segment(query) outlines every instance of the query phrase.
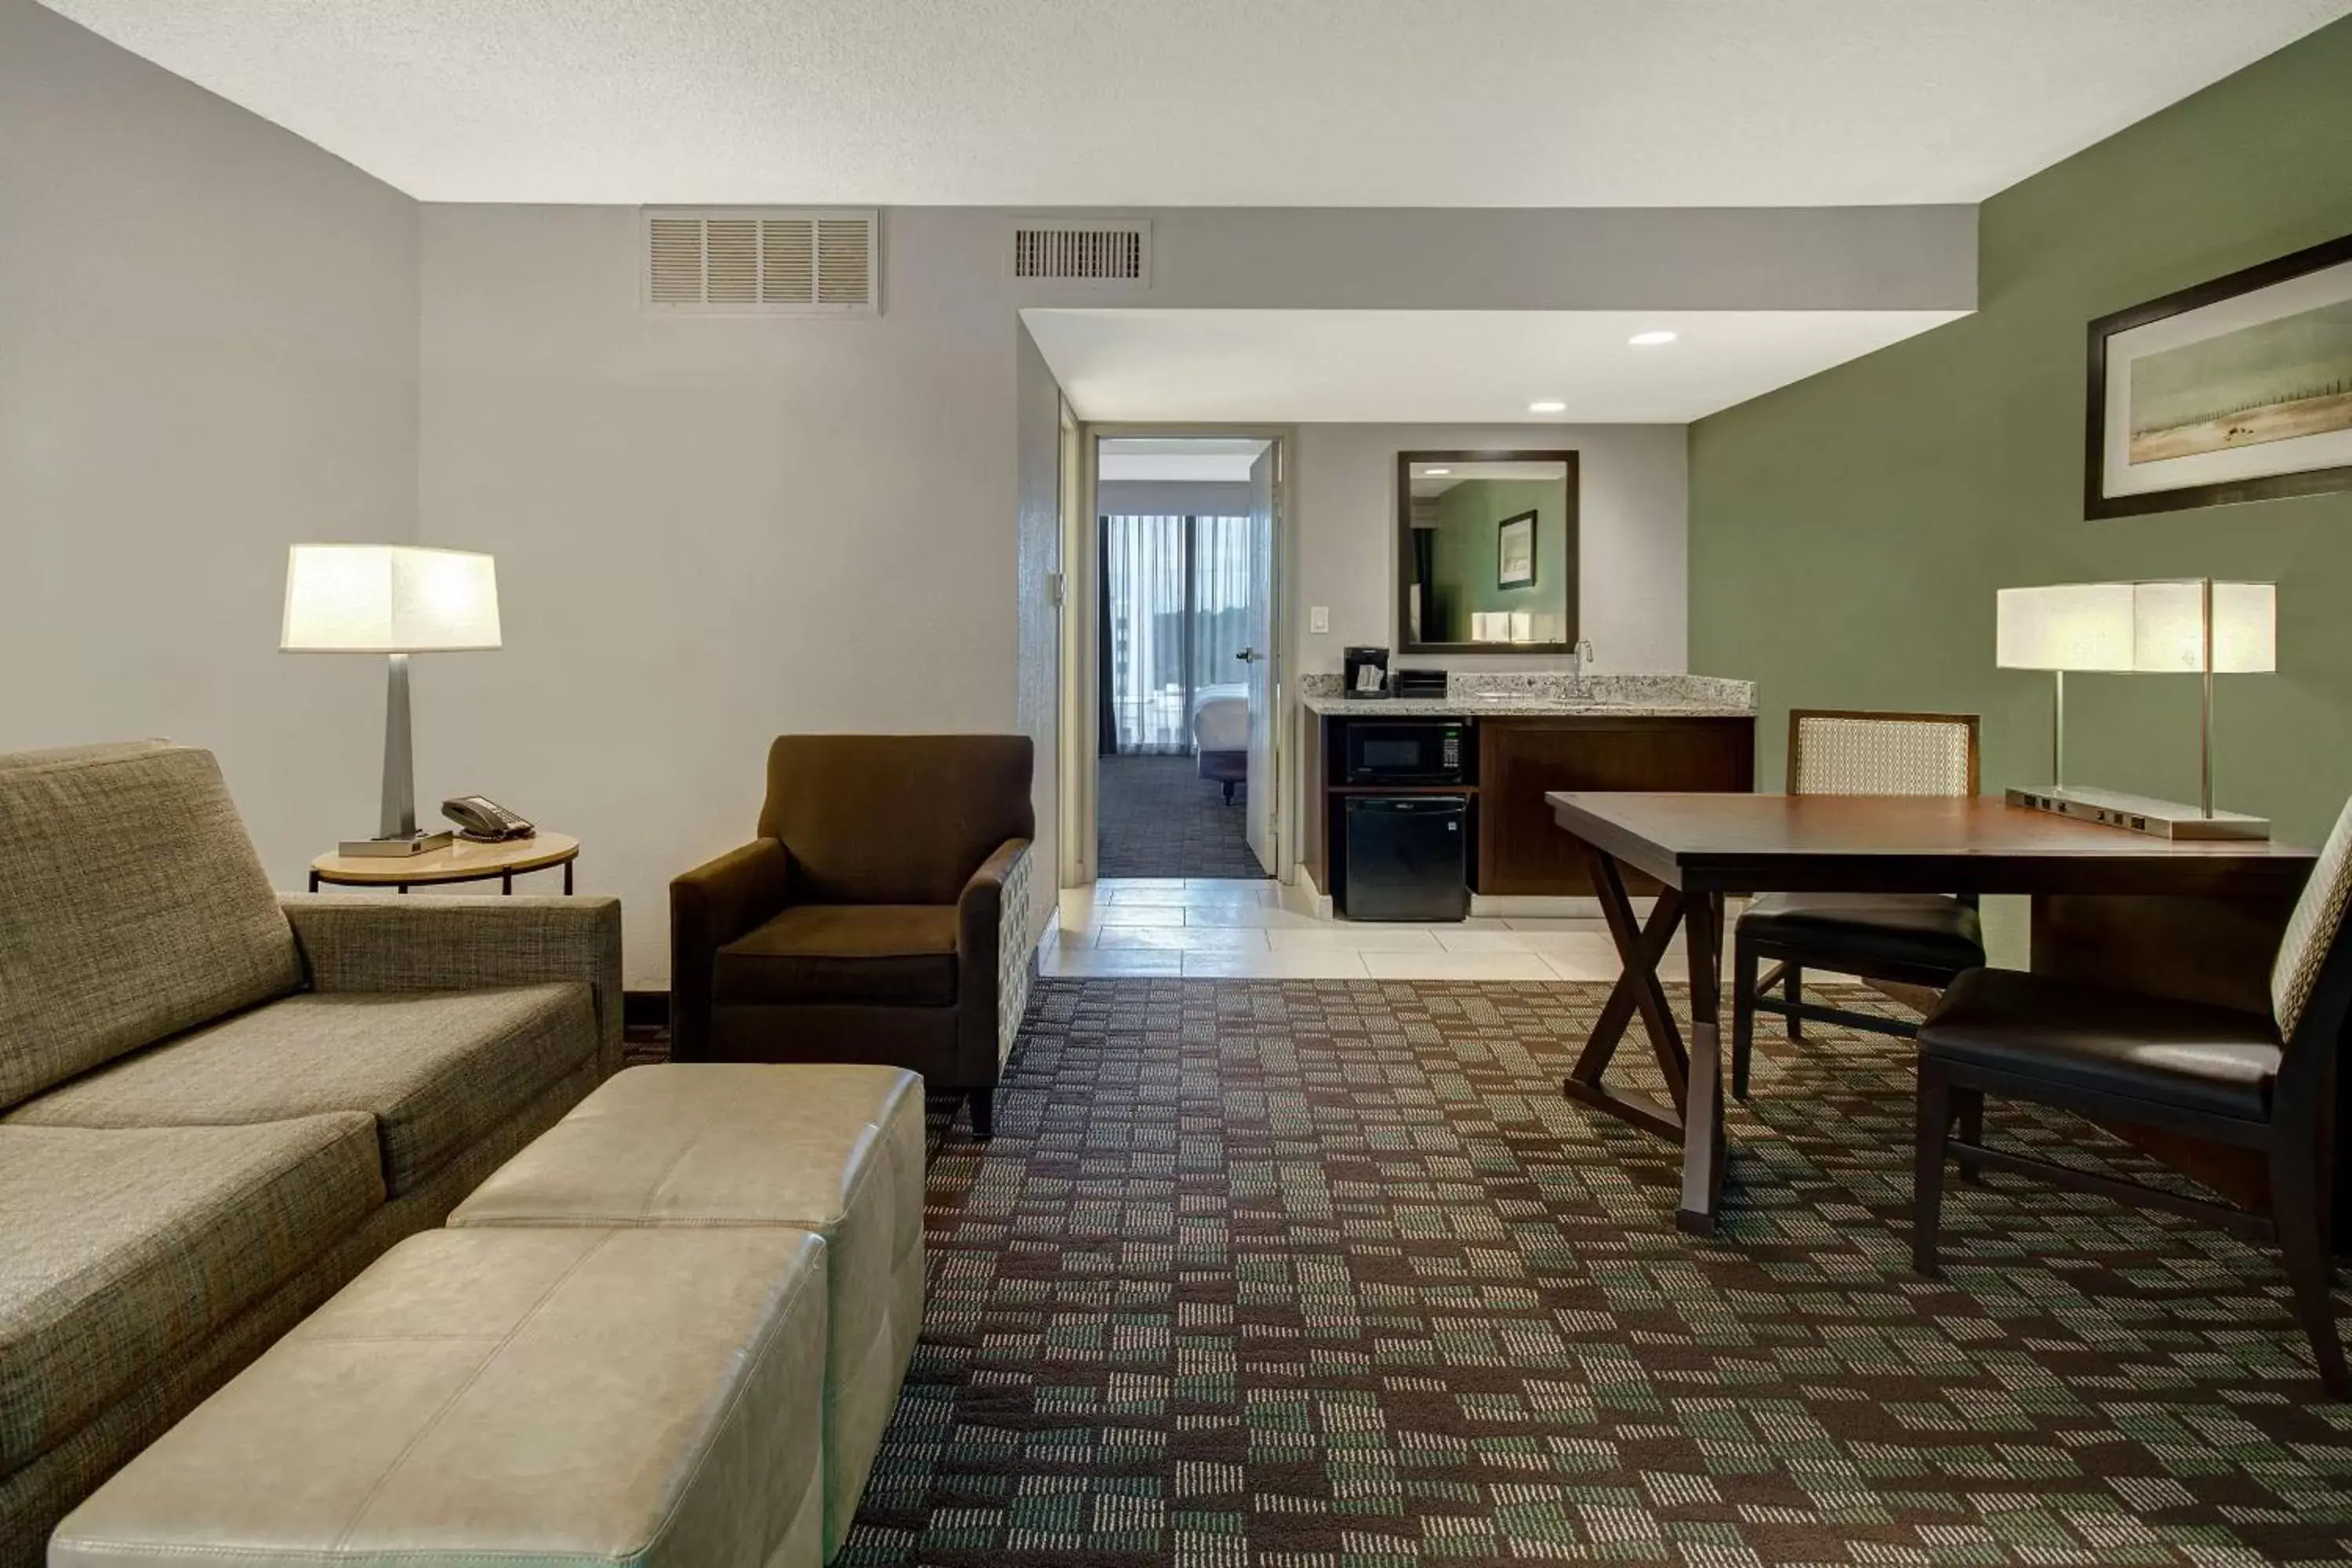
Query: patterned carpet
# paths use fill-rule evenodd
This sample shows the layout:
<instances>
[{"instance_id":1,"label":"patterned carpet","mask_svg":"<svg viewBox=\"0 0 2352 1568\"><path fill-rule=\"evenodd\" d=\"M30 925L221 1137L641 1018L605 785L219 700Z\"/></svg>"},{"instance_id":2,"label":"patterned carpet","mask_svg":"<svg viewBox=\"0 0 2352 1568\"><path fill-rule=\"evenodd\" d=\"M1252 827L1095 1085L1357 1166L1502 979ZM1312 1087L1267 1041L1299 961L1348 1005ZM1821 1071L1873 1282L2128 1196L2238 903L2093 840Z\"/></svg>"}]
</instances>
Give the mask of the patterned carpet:
<instances>
[{"instance_id":1,"label":"patterned carpet","mask_svg":"<svg viewBox=\"0 0 2352 1568\"><path fill-rule=\"evenodd\" d=\"M1762 1044L1752 1110L1735 1110L1730 1223L1710 1242L1673 1229L1673 1151L1561 1101L1556 1084L1604 988L1551 984L1042 981L986 1146L957 1131L936 1146L930 1177L930 1290L921 1346L841 1563L1328 1568L1543 1560L1724 1564L2240 1563L2352 1560L2352 1409L2321 1403L2269 1256L2199 1226L2004 1177L1950 1199L1947 1282L1907 1272L1909 1072L1899 1043L1821 1029L1803 1047ZM2135 1168L2137 1158L2065 1119L2010 1111L1996 1134Z\"/></svg>"},{"instance_id":2,"label":"patterned carpet","mask_svg":"<svg viewBox=\"0 0 2352 1568\"><path fill-rule=\"evenodd\" d=\"M1245 787L1237 787L1234 805L1225 805L1221 784L1198 777L1194 759L1182 756L1110 756L1098 759L1097 820L1097 875L1104 877L1200 878L1262 878L1265 874L1244 837Z\"/></svg>"}]
</instances>

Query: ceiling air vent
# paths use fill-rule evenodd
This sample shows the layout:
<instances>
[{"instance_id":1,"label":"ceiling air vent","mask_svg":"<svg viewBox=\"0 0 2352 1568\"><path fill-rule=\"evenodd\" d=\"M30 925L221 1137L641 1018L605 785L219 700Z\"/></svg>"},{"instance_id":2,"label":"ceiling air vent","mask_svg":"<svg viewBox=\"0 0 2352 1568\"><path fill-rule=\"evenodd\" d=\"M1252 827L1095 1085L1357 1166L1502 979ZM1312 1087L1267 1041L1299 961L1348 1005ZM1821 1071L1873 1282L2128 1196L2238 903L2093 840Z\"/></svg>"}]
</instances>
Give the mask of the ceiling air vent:
<instances>
[{"instance_id":1,"label":"ceiling air vent","mask_svg":"<svg viewBox=\"0 0 2352 1568\"><path fill-rule=\"evenodd\" d=\"M1011 275L1014 279L1083 283L1109 288L1138 289L1149 288L1150 278L1150 233L1148 222L1130 220L1016 219L1012 233Z\"/></svg>"},{"instance_id":2,"label":"ceiling air vent","mask_svg":"<svg viewBox=\"0 0 2352 1568\"><path fill-rule=\"evenodd\" d=\"M645 213L646 303L653 311L687 314L868 315L878 313L878 216L867 211L647 208Z\"/></svg>"}]
</instances>

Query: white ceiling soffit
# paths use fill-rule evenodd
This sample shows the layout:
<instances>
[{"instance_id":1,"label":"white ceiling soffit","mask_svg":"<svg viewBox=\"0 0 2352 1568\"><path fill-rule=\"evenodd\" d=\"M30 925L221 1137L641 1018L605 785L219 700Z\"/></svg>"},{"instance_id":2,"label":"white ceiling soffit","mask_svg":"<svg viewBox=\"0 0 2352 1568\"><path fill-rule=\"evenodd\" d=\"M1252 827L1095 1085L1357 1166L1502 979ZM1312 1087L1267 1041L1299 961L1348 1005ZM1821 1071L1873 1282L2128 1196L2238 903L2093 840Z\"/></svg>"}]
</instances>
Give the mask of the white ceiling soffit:
<instances>
[{"instance_id":1,"label":"white ceiling soffit","mask_svg":"<svg viewBox=\"0 0 2352 1568\"><path fill-rule=\"evenodd\" d=\"M1102 440L1098 457L1098 477L1104 480L1134 481L1246 482L1255 459L1267 444L1261 440L1228 438L1149 438L1119 437Z\"/></svg>"},{"instance_id":2,"label":"white ceiling soffit","mask_svg":"<svg viewBox=\"0 0 2352 1568\"><path fill-rule=\"evenodd\" d=\"M1518 312L1068 310L1033 309L1022 314L1070 402L1083 418L1103 421L1685 423L1947 322L1963 311ZM1629 343L1635 332L1675 331L1675 342L1651 348ZM1564 404L1556 413L1531 412L1539 400Z\"/></svg>"},{"instance_id":3,"label":"white ceiling soffit","mask_svg":"<svg viewBox=\"0 0 2352 1568\"><path fill-rule=\"evenodd\" d=\"M2352 10L2352 0L45 0L53 8L425 200L571 203L1078 205L1640 206L1966 203L1979 200Z\"/></svg>"}]
</instances>

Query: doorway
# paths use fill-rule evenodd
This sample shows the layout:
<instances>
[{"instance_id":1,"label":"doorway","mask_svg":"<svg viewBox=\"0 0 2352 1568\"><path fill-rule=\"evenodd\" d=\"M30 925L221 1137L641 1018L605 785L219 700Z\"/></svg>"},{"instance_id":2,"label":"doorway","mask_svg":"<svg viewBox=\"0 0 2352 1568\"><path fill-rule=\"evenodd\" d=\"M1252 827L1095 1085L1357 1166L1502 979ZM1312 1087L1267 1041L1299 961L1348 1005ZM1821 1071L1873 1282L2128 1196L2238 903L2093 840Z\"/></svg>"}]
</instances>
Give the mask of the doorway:
<instances>
[{"instance_id":1,"label":"doorway","mask_svg":"<svg viewBox=\"0 0 2352 1568\"><path fill-rule=\"evenodd\" d=\"M1093 604L1095 869L1097 878L1202 880L1263 879L1279 869L1275 744L1276 685L1274 576L1281 454L1278 438L1267 436L1101 435L1094 449Z\"/></svg>"}]
</instances>

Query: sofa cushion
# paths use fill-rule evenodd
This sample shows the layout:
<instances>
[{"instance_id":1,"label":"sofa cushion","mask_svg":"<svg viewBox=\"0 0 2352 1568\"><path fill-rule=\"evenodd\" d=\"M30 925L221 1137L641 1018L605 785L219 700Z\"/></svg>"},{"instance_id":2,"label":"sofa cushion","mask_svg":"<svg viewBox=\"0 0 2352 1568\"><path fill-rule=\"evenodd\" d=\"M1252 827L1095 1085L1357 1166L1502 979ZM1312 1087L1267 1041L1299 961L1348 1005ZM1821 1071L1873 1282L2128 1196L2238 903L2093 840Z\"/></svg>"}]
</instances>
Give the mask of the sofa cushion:
<instances>
[{"instance_id":1,"label":"sofa cushion","mask_svg":"<svg viewBox=\"0 0 2352 1568\"><path fill-rule=\"evenodd\" d=\"M948 1006L957 998L957 910L954 906L854 905L794 905L740 940L719 948L715 963L715 994L721 1002Z\"/></svg>"},{"instance_id":2,"label":"sofa cushion","mask_svg":"<svg viewBox=\"0 0 2352 1568\"><path fill-rule=\"evenodd\" d=\"M248 1126L97 1130L0 1125L0 1470L13 1469L79 1427L113 1401L311 1263L383 1203L374 1126L367 1115L347 1112Z\"/></svg>"},{"instance_id":3,"label":"sofa cushion","mask_svg":"<svg viewBox=\"0 0 2352 1568\"><path fill-rule=\"evenodd\" d=\"M582 982L454 992L305 994L254 1010L104 1068L11 1111L5 1124L106 1128L252 1123L339 1110L367 1111L378 1123L384 1182L392 1197L406 1193L524 1107L537 1092L594 1058L598 1040L591 988Z\"/></svg>"},{"instance_id":4,"label":"sofa cushion","mask_svg":"<svg viewBox=\"0 0 2352 1568\"><path fill-rule=\"evenodd\" d=\"M296 988L302 973L294 940L210 752L157 742L0 756L0 1109L153 1041Z\"/></svg>"}]
</instances>

